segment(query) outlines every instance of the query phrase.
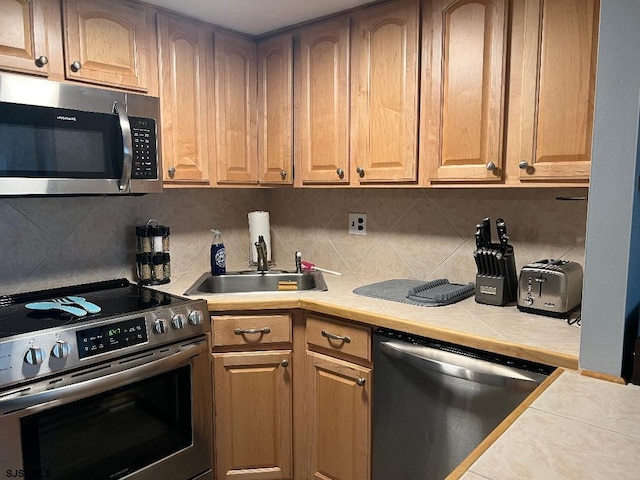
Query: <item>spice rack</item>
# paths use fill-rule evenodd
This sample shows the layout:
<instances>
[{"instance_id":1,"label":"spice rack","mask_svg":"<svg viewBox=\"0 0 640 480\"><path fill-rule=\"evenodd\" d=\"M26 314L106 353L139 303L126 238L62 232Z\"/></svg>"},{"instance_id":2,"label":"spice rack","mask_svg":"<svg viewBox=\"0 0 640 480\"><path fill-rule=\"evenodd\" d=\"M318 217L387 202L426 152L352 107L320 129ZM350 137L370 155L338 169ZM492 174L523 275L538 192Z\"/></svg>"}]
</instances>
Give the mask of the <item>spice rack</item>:
<instances>
[{"instance_id":1,"label":"spice rack","mask_svg":"<svg viewBox=\"0 0 640 480\"><path fill-rule=\"evenodd\" d=\"M155 285L170 283L170 264L169 241L170 230L168 226L161 225L154 219L149 219L145 226L136 226L136 266L139 283L146 285Z\"/></svg>"}]
</instances>

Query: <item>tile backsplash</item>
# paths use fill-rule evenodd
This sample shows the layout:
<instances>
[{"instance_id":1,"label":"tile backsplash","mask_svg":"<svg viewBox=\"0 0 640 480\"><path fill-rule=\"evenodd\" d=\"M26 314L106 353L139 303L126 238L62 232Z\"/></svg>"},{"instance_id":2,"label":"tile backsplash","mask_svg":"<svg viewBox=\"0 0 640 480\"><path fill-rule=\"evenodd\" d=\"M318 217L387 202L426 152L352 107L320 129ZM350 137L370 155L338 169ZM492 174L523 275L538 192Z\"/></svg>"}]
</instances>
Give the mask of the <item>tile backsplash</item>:
<instances>
[{"instance_id":1,"label":"tile backsplash","mask_svg":"<svg viewBox=\"0 0 640 480\"><path fill-rule=\"evenodd\" d=\"M465 283L474 280L475 268L473 257L475 225L486 216L505 219L515 252L518 271L526 263L545 258L564 258L584 263L587 202L555 200L557 196L586 196L587 188L569 189L410 189L220 189L167 189L164 193L135 197L68 197L0 199L0 295L50 287L123 277L135 281L135 225L144 225L150 217L171 228L170 243L172 278L178 278L187 273L203 273L209 269L210 228L222 230L227 252L229 270L247 268L249 249L247 212L266 209L270 214L273 256L278 268L293 268L295 250L303 251L303 259L333 270L365 274L371 279L410 278L424 279L447 278L453 282ZM367 236L348 235L348 216L350 212L367 214Z\"/></svg>"}]
</instances>

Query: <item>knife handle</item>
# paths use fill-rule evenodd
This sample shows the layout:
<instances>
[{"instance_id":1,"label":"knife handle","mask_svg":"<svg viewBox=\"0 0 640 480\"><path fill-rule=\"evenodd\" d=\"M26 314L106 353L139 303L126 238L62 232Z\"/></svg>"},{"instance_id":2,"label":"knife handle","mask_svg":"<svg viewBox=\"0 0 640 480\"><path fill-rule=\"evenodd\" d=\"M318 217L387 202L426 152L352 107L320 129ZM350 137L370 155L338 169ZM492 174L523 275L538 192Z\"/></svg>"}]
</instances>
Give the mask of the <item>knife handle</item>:
<instances>
[{"instance_id":1,"label":"knife handle","mask_svg":"<svg viewBox=\"0 0 640 480\"><path fill-rule=\"evenodd\" d=\"M483 241L483 234L482 236L483 225L481 224L477 224L476 227L475 239L476 241L476 249L479 251L484 246Z\"/></svg>"},{"instance_id":2,"label":"knife handle","mask_svg":"<svg viewBox=\"0 0 640 480\"><path fill-rule=\"evenodd\" d=\"M507 252L509 238L507 234L507 230L505 221L501 218L496 219L496 225L498 236L498 238L501 248L503 254Z\"/></svg>"},{"instance_id":3,"label":"knife handle","mask_svg":"<svg viewBox=\"0 0 640 480\"><path fill-rule=\"evenodd\" d=\"M506 265L505 258L502 252L498 252L496 255L496 258L499 270L499 273L501 277L506 278L506 269L507 269Z\"/></svg>"},{"instance_id":4,"label":"knife handle","mask_svg":"<svg viewBox=\"0 0 640 480\"><path fill-rule=\"evenodd\" d=\"M484 244L487 248L490 246L491 242L491 228L490 219L491 218L487 217L483 219L482 224L482 236Z\"/></svg>"},{"instance_id":5,"label":"knife handle","mask_svg":"<svg viewBox=\"0 0 640 480\"><path fill-rule=\"evenodd\" d=\"M474 258L477 268L477 272L478 274L482 274L482 264L479 256L479 252L478 250L474 250L473 253Z\"/></svg>"}]
</instances>

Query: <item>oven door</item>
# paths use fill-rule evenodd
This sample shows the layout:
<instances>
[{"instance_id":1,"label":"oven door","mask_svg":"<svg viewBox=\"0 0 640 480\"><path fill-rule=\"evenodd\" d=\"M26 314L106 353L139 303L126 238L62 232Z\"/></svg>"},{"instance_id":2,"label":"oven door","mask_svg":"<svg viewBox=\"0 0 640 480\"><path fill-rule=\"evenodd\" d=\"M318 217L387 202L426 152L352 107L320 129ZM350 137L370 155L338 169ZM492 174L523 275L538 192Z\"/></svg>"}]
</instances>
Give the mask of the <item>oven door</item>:
<instances>
[{"instance_id":1,"label":"oven door","mask_svg":"<svg viewBox=\"0 0 640 480\"><path fill-rule=\"evenodd\" d=\"M31 479L99 480L132 479L138 480L210 478L212 459L212 416L209 357L206 336L195 340L142 353L60 377L52 378L0 395L0 463L6 476Z\"/></svg>"}]
</instances>

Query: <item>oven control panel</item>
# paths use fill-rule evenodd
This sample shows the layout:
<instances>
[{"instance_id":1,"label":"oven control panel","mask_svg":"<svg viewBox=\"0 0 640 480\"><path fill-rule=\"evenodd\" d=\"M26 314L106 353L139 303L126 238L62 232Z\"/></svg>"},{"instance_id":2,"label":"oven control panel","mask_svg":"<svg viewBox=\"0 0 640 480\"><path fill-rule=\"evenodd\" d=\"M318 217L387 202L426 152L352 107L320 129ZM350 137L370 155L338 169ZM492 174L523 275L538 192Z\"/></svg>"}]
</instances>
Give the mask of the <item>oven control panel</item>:
<instances>
[{"instance_id":1,"label":"oven control panel","mask_svg":"<svg viewBox=\"0 0 640 480\"><path fill-rule=\"evenodd\" d=\"M148 340L145 317L139 317L120 322L107 324L76 331L79 358L81 359L106 353L137 345L146 343Z\"/></svg>"},{"instance_id":2,"label":"oven control panel","mask_svg":"<svg viewBox=\"0 0 640 480\"><path fill-rule=\"evenodd\" d=\"M191 300L169 306L152 308L135 314L112 317L72 324L67 327L41 331L20 335L4 341L0 339L0 389L29 380L44 376L62 372L82 366L106 361L202 335L210 332L210 322L204 321L208 312L206 300Z\"/></svg>"}]
</instances>

